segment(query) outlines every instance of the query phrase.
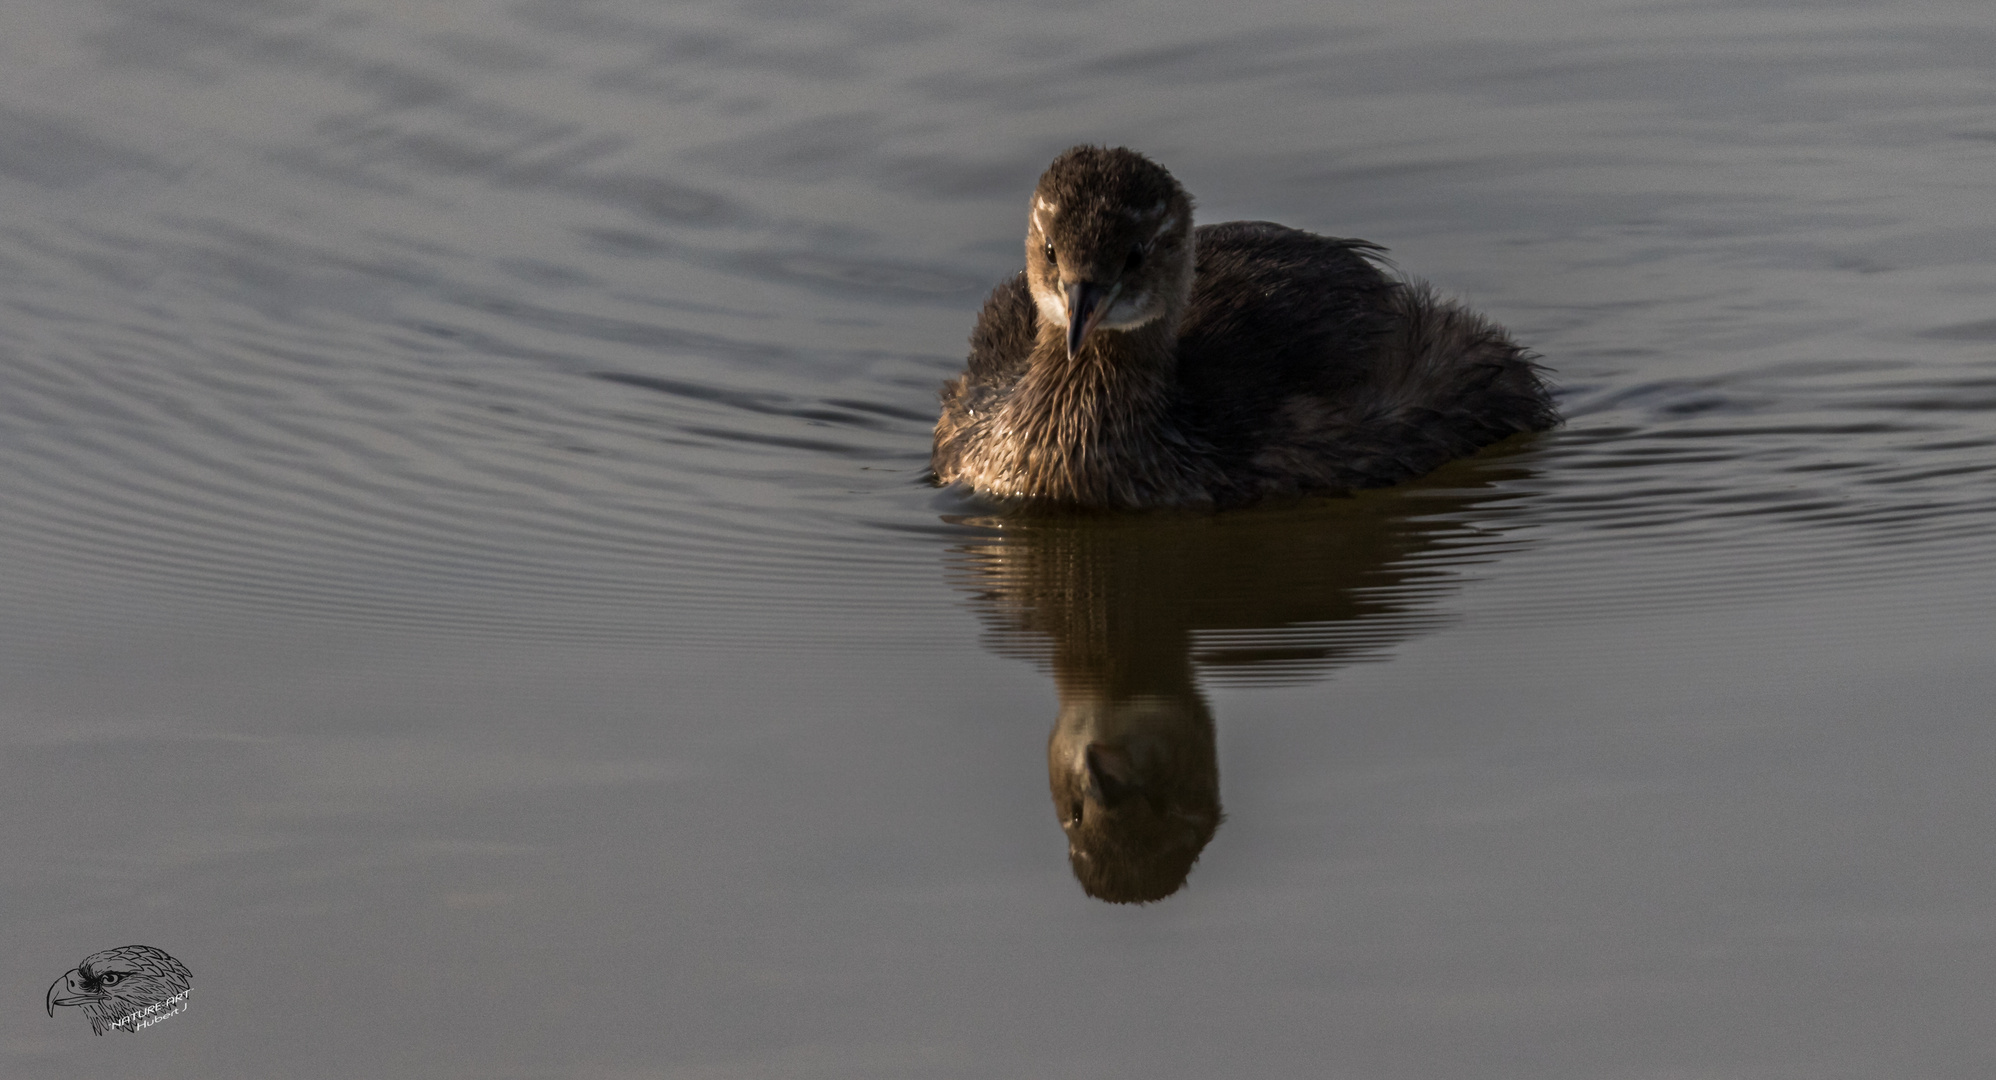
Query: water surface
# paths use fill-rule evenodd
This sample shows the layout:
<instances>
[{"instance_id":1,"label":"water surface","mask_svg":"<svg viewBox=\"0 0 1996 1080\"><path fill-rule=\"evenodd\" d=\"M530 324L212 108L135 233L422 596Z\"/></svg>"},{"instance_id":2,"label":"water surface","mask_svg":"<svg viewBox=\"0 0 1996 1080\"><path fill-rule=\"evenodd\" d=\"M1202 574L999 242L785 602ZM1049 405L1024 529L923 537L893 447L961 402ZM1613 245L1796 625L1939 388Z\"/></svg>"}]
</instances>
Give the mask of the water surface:
<instances>
[{"instance_id":1,"label":"water surface","mask_svg":"<svg viewBox=\"0 0 1996 1080\"><path fill-rule=\"evenodd\" d=\"M204 1077L1957 1077L1996 1066L1990 709L1996 514L1995 20L1983 5L1581 3L933 5L16 0L0 20L0 766L6 773L5 1072ZM1018 266L1026 194L1051 155L1079 140L1136 145L1174 169L1208 221L1259 217L1386 244L1398 263L1506 323L1555 369L1569 424L1390 491L1213 517L1016 521L921 483L934 409L986 289ZM1070 871L1047 767L1056 720L1136 703L1170 723L1225 816L1174 895L1140 907L1091 900ZM140 1034L103 1037L33 997L86 953L136 941L166 948L195 972L190 1011Z\"/></svg>"}]
</instances>

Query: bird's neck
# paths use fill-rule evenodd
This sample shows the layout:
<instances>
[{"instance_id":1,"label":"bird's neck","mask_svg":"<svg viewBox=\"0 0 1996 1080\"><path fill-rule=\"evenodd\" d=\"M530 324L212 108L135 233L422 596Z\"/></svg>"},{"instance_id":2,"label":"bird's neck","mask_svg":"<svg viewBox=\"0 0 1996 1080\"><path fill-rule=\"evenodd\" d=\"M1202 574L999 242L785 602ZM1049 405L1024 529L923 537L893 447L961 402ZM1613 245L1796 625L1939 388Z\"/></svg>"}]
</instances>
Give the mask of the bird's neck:
<instances>
[{"instance_id":1,"label":"bird's neck","mask_svg":"<svg viewBox=\"0 0 1996 1080\"><path fill-rule=\"evenodd\" d=\"M1074 358L1067 355L1064 328L1042 322L1030 364L1003 409L999 423L1011 433L1017 468L1034 494L1098 506L1139 505L1155 499L1152 489L1175 469L1178 452L1168 415L1177 391L1175 317L1158 319L1127 331L1097 331Z\"/></svg>"},{"instance_id":2,"label":"bird's neck","mask_svg":"<svg viewBox=\"0 0 1996 1080\"><path fill-rule=\"evenodd\" d=\"M1143 396L1154 393L1167 399L1177 383L1177 317L1161 317L1129 330L1098 330L1075 356L1069 357L1066 350L1066 328L1041 321L1028 375L1039 389L1052 392L1111 387Z\"/></svg>"}]
</instances>

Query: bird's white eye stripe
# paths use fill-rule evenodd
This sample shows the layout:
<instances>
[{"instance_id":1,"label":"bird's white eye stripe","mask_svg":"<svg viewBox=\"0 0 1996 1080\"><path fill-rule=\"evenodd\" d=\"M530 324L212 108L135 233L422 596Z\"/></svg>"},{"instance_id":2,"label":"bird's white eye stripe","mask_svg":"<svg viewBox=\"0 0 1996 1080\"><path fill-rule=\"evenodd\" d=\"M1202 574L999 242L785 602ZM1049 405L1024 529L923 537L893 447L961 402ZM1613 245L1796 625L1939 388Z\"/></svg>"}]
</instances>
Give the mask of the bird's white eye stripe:
<instances>
[{"instance_id":1,"label":"bird's white eye stripe","mask_svg":"<svg viewBox=\"0 0 1996 1080\"><path fill-rule=\"evenodd\" d=\"M1177 223L1177 219L1175 215L1165 219L1160 225L1153 237L1153 241L1158 237L1163 235L1173 229Z\"/></svg>"},{"instance_id":2,"label":"bird's white eye stripe","mask_svg":"<svg viewBox=\"0 0 1996 1080\"><path fill-rule=\"evenodd\" d=\"M1047 213L1058 213L1059 206L1043 198L1036 198L1036 208Z\"/></svg>"}]
</instances>

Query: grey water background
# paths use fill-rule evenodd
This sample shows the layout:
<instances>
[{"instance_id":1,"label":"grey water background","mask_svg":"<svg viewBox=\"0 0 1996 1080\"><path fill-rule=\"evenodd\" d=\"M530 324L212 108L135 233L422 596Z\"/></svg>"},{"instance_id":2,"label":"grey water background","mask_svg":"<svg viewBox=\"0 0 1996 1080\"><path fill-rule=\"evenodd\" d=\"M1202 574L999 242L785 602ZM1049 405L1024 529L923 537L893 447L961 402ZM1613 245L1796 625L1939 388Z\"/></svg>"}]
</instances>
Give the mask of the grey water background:
<instances>
[{"instance_id":1,"label":"grey water background","mask_svg":"<svg viewBox=\"0 0 1996 1080\"><path fill-rule=\"evenodd\" d=\"M0 1073L174 1077L1969 1077L1996 1069L1996 729L1996 475L1996 14L1981 0L1946 3L867 4L235 0L11 0L0 12L0 961ZM1252 216L1369 240L1533 343L1565 389L1566 428L1400 490L1228 518L1081 528L1081 543L1133 577L1105 595L1067 589L1061 542L920 484L934 402L987 288L1018 265L1026 194L1051 154L1078 140L1139 146L1175 170L1209 221ZM1225 822L1180 895L1139 909L1093 902L1073 882L1046 789L1048 611L1082 620L1115 603L1177 633L1216 716ZM195 972L188 1013L133 1037L42 1014L44 987L88 952L132 942L164 947Z\"/></svg>"}]
</instances>

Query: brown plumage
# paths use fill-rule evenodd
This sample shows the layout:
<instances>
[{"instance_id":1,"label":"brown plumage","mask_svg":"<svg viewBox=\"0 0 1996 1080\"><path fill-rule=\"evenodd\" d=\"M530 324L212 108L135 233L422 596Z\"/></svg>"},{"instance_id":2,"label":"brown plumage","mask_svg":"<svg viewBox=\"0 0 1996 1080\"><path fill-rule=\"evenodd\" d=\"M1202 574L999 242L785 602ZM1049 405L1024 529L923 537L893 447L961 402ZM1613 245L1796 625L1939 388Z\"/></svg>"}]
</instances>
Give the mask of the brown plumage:
<instances>
[{"instance_id":1,"label":"brown plumage","mask_svg":"<svg viewBox=\"0 0 1996 1080\"><path fill-rule=\"evenodd\" d=\"M1390 278L1376 261L1382 249L1363 241L1328 238L1260 221L1192 227L1192 200L1166 170L1132 150L1076 146L1056 159L1038 182L1029 211L1026 269L992 292L973 331L967 371L944 387L931 462L934 479L1003 500L1094 508L1219 507L1280 495L1344 492L1399 483L1511 434L1548 428L1558 419L1537 365L1500 327L1436 296L1425 283Z\"/></svg>"}]
</instances>

